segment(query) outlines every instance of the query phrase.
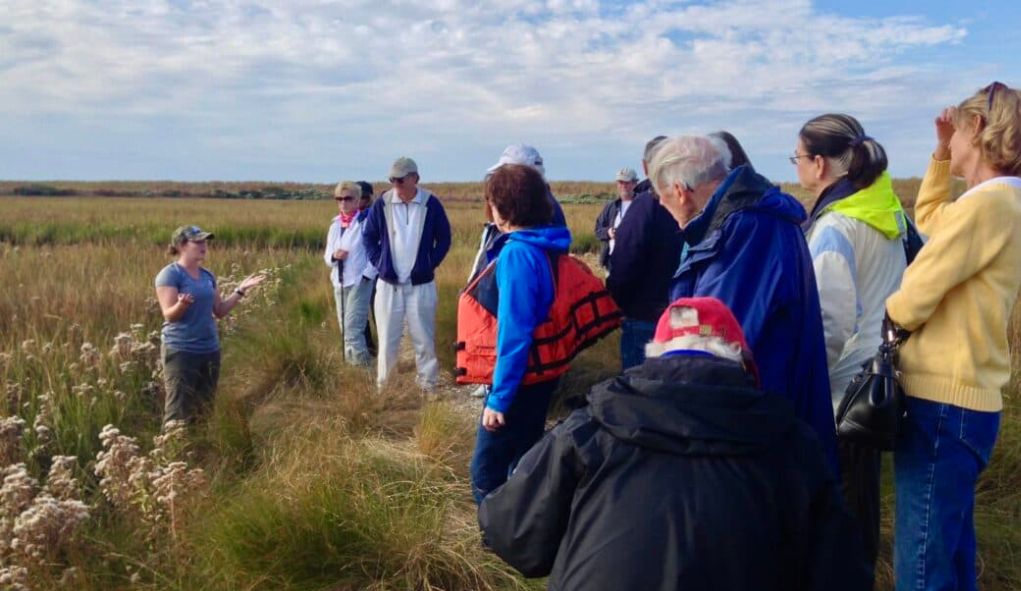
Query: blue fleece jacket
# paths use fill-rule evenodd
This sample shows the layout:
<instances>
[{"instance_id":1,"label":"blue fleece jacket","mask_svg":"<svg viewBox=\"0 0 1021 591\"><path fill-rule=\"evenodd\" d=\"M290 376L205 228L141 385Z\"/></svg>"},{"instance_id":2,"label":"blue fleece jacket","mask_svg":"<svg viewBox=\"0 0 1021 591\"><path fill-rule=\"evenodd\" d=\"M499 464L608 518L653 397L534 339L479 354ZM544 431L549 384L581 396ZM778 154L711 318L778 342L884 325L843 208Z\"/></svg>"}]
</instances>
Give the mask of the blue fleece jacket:
<instances>
[{"instance_id":1,"label":"blue fleece jacket","mask_svg":"<svg viewBox=\"0 0 1021 591\"><path fill-rule=\"evenodd\" d=\"M495 270L497 290L499 295L497 310L497 358L491 391L486 405L494 411L505 412L509 409L526 370L535 328L546 321L555 295L552 271L548 254L567 253L571 242L570 230L562 226L541 226L516 231L500 236L487 254L490 261L496 260Z\"/></svg>"},{"instance_id":2,"label":"blue fleece jacket","mask_svg":"<svg viewBox=\"0 0 1021 591\"><path fill-rule=\"evenodd\" d=\"M800 225L807 217L804 208L792 197L782 192L749 167L741 166L730 173L714 194L704 211L687 225L683 233L687 248L672 286L671 301L681 297L712 296L724 302L740 322L759 369L763 389L783 395L793 403L798 417L814 428L832 467L837 468L837 456L822 319L812 260Z\"/></svg>"},{"instance_id":3,"label":"blue fleece jacket","mask_svg":"<svg viewBox=\"0 0 1021 591\"><path fill-rule=\"evenodd\" d=\"M434 271L445 257L451 247L451 228L444 209L438 198L429 194L426 203L426 215L419 248L410 277L412 285L418 285L428 283L434 280ZM375 201L371 207L363 227L363 243L370 262L377 270L381 279L392 284L397 284L398 278L392 259L389 235L384 212L385 202L390 199L392 193L388 191Z\"/></svg>"}]
</instances>

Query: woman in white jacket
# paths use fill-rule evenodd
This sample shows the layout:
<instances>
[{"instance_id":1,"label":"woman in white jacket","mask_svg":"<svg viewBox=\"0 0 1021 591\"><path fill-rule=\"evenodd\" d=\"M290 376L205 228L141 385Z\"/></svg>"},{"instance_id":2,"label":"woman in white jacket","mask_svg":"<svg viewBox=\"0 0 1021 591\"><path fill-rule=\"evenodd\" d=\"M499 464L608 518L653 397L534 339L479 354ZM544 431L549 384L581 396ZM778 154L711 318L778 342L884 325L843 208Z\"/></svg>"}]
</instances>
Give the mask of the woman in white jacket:
<instances>
[{"instance_id":1,"label":"woman in white jacket","mask_svg":"<svg viewBox=\"0 0 1021 591\"><path fill-rule=\"evenodd\" d=\"M845 114L825 114L808 121L801 129L792 162L796 166L800 183L818 199L805 226L820 297L833 405L836 409L850 381L865 361L874 355L881 341L881 329L887 297L896 291L906 266L904 240L908 223L887 171L887 157L882 146L866 134L857 119ZM862 525L866 555L874 565L879 545L879 488L880 454L878 450L839 441L843 488L849 507Z\"/></svg>"},{"instance_id":2,"label":"woman in white jacket","mask_svg":"<svg viewBox=\"0 0 1021 591\"><path fill-rule=\"evenodd\" d=\"M330 276L334 289L337 315L343 338L344 359L351 365L367 366L372 362L366 337L366 331L376 271L370 264L362 243L362 226L368 210L368 200L364 198L362 187L357 183L346 181L338 184L334 192L334 198L338 205L338 214L331 223L323 256L325 262L331 269Z\"/></svg>"}]
</instances>

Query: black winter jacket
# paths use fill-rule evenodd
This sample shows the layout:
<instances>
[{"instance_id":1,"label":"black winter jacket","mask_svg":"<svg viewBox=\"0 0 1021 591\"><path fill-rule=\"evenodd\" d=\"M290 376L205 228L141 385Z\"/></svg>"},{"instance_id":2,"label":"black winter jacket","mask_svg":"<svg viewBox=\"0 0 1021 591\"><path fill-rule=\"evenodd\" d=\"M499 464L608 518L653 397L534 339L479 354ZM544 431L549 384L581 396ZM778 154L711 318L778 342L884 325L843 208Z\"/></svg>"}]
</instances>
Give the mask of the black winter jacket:
<instances>
[{"instance_id":1,"label":"black winter jacket","mask_svg":"<svg viewBox=\"0 0 1021 591\"><path fill-rule=\"evenodd\" d=\"M622 376L595 386L588 396L590 406L575 411L524 456L508 482L483 500L479 517L485 539L497 554L528 577L549 576L550 590L584 590L843 591L867 590L871 584L862 555L859 533L845 509L813 431L794 417L790 404L781 396L762 393L736 363L705 357L677 356L651 359Z\"/></svg>"},{"instance_id":2,"label":"black winter jacket","mask_svg":"<svg viewBox=\"0 0 1021 591\"><path fill-rule=\"evenodd\" d=\"M635 197L616 232L615 247L609 258L609 275L606 281L607 288L626 317L655 323L668 304L673 277L679 265L683 239L677 223L667 210L648 192Z\"/></svg>"},{"instance_id":3,"label":"black winter jacket","mask_svg":"<svg viewBox=\"0 0 1021 591\"><path fill-rule=\"evenodd\" d=\"M595 223L594 230L595 235L602 243L602 247L600 255L600 264L605 268L609 269L609 245L610 237L609 232L621 207L622 200L619 197L605 204L598 217Z\"/></svg>"}]
</instances>

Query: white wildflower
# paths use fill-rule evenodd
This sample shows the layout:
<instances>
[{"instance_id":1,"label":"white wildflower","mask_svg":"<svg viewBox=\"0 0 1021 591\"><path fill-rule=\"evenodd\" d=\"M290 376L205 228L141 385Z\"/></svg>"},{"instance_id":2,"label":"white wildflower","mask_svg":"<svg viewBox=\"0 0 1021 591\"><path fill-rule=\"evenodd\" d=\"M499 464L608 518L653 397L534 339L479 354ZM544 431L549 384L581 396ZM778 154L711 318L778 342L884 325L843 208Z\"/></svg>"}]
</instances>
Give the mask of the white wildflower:
<instances>
[{"instance_id":1,"label":"white wildflower","mask_svg":"<svg viewBox=\"0 0 1021 591\"><path fill-rule=\"evenodd\" d=\"M130 333L122 332L114 337L114 345L109 354L115 359L122 360L130 358L135 340L134 336Z\"/></svg>"},{"instance_id":2,"label":"white wildflower","mask_svg":"<svg viewBox=\"0 0 1021 591\"><path fill-rule=\"evenodd\" d=\"M74 500L57 500L45 492L36 497L30 506L16 518L13 529L12 550L29 561L44 564L61 549L70 545L79 526L89 519L89 507L80 501Z\"/></svg>"},{"instance_id":3,"label":"white wildflower","mask_svg":"<svg viewBox=\"0 0 1021 591\"><path fill-rule=\"evenodd\" d=\"M14 463L22 459L23 449L23 441L22 437L24 429L25 421L20 417L15 415L0 419L0 466L6 466Z\"/></svg>"},{"instance_id":4,"label":"white wildflower","mask_svg":"<svg viewBox=\"0 0 1021 591\"><path fill-rule=\"evenodd\" d=\"M0 516L15 518L30 506L38 488L38 481L30 476L24 463L8 465L0 473L3 477L3 483L0 487Z\"/></svg>"},{"instance_id":5,"label":"white wildflower","mask_svg":"<svg viewBox=\"0 0 1021 591\"><path fill-rule=\"evenodd\" d=\"M0 567L0 589L7 591L30 591L29 582L29 571L24 567L15 565Z\"/></svg>"},{"instance_id":6,"label":"white wildflower","mask_svg":"<svg viewBox=\"0 0 1021 591\"><path fill-rule=\"evenodd\" d=\"M44 490L58 500L81 500L81 486L75 476L75 471L77 467L77 458L73 456L66 456L58 455L52 457L52 463L47 478Z\"/></svg>"},{"instance_id":7,"label":"white wildflower","mask_svg":"<svg viewBox=\"0 0 1021 591\"><path fill-rule=\"evenodd\" d=\"M86 342L82 344L80 349L81 353L79 359L84 366L91 367L95 367L100 363L101 357L99 350L91 343Z\"/></svg>"}]
</instances>

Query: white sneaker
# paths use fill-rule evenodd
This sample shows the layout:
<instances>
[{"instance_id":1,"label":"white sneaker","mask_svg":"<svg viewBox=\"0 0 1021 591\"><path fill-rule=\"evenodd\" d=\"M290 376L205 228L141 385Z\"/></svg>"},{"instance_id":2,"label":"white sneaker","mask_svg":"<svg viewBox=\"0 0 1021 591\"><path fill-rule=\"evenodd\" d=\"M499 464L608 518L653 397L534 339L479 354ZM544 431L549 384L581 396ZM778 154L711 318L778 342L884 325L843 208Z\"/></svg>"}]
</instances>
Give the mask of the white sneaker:
<instances>
[{"instance_id":1,"label":"white sneaker","mask_svg":"<svg viewBox=\"0 0 1021 591\"><path fill-rule=\"evenodd\" d=\"M487 385L479 385L478 387L471 391L470 396L474 398L484 398L488 396L490 387Z\"/></svg>"}]
</instances>

